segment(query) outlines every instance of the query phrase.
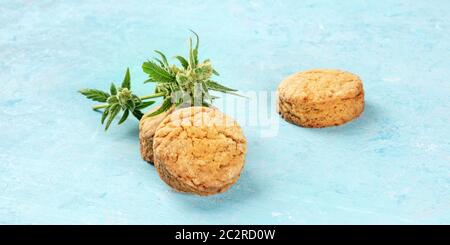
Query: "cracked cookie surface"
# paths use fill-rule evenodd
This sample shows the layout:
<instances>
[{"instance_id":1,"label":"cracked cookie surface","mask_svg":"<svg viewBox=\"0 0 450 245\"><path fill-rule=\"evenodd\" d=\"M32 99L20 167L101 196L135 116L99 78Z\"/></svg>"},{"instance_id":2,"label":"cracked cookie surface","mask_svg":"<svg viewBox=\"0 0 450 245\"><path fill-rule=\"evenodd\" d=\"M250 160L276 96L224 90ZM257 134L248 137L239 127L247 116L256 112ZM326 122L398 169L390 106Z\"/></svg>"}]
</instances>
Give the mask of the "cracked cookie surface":
<instances>
[{"instance_id":1,"label":"cracked cookie surface","mask_svg":"<svg viewBox=\"0 0 450 245\"><path fill-rule=\"evenodd\" d=\"M153 149L156 169L163 180L172 187L179 191L193 193L201 195L209 195L224 192L237 181L243 168L246 149L246 140L242 130L235 120L216 109L204 107L190 107L175 111L164 119L159 125L154 136Z\"/></svg>"},{"instance_id":2,"label":"cracked cookie surface","mask_svg":"<svg viewBox=\"0 0 450 245\"><path fill-rule=\"evenodd\" d=\"M340 125L352 120L360 115L364 109L364 93L362 81L359 77L351 73L338 70L320 69L316 69L294 74L282 81L277 90L278 96L278 101L277 105L279 114L288 121L303 127L314 127L316 128Z\"/></svg>"}]
</instances>

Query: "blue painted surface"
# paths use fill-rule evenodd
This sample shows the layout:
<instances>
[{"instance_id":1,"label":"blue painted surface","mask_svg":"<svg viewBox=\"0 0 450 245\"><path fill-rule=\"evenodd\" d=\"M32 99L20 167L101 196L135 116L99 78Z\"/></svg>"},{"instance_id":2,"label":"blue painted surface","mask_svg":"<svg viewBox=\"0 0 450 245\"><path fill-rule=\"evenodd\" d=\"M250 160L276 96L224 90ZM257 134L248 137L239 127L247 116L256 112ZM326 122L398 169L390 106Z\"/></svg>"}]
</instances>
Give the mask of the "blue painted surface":
<instances>
[{"instance_id":1,"label":"blue painted surface","mask_svg":"<svg viewBox=\"0 0 450 245\"><path fill-rule=\"evenodd\" d=\"M450 1L291 1L42 1L0 1L0 223L27 224L235 224L387 224L450 224ZM134 87L141 94L148 94L153 88L140 82L146 79L140 68L141 62L152 56L152 49L159 49L169 54L185 53L189 27L201 34L201 55L211 58L227 85L244 90L273 91L284 77L296 71L319 67L338 68L354 72L363 78L366 92L366 110L360 119L341 127L306 130L279 120L278 136L261 138L259 126L244 126L248 142L247 164L239 182L225 194L208 197L200 197L174 193L160 180L153 167L140 160L137 121L130 120L120 127L114 126L105 134L99 122L99 115L89 109L90 103L74 91L85 87L106 88L111 81L120 82L127 65L131 68Z\"/></svg>"}]
</instances>

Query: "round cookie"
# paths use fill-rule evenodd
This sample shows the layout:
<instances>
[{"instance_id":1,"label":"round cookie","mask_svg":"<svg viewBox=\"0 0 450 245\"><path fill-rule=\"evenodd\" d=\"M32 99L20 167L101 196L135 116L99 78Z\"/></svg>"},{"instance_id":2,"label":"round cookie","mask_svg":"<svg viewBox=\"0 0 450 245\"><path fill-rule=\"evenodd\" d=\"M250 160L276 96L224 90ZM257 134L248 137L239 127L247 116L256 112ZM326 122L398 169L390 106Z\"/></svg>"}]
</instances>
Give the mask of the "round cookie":
<instances>
[{"instance_id":1,"label":"round cookie","mask_svg":"<svg viewBox=\"0 0 450 245\"><path fill-rule=\"evenodd\" d=\"M316 69L294 74L282 81L278 88L278 112L284 119L300 126L317 128L341 125L359 116L364 111L364 93L362 81L359 77L351 73L338 70L320 69Z\"/></svg>"},{"instance_id":2,"label":"round cookie","mask_svg":"<svg viewBox=\"0 0 450 245\"><path fill-rule=\"evenodd\" d=\"M177 110L165 118L158 127L154 136L153 149L156 169L162 180L178 191L203 195L209 195L224 192L237 181L244 165L244 159L246 151L246 140L242 130L235 120L225 115L216 109L204 107L189 107Z\"/></svg>"},{"instance_id":3,"label":"round cookie","mask_svg":"<svg viewBox=\"0 0 450 245\"><path fill-rule=\"evenodd\" d=\"M147 117L143 116L140 121L139 126L139 135L140 147L141 157L146 161L150 163L154 163L153 150L153 140L155 132L157 127L163 120L165 118L173 111L173 108L156 116L151 117ZM155 108L148 113L151 113L159 108Z\"/></svg>"}]
</instances>

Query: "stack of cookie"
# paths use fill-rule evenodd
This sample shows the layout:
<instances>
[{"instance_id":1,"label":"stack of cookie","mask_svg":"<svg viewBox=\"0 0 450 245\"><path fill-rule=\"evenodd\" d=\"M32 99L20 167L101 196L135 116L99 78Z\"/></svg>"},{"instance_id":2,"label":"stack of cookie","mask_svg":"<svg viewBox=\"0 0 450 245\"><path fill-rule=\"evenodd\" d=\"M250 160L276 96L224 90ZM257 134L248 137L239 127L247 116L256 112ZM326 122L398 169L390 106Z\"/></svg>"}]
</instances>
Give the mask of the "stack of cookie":
<instances>
[{"instance_id":1,"label":"stack of cookie","mask_svg":"<svg viewBox=\"0 0 450 245\"><path fill-rule=\"evenodd\" d=\"M149 162L153 162L162 180L178 191L203 195L209 195L223 192L230 188L238 179L244 164L244 159L246 151L246 140L242 130L235 120L225 115L215 108L201 107L188 107L166 113L157 117L142 117L140 124L140 134L141 152L143 159Z\"/></svg>"}]
</instances>

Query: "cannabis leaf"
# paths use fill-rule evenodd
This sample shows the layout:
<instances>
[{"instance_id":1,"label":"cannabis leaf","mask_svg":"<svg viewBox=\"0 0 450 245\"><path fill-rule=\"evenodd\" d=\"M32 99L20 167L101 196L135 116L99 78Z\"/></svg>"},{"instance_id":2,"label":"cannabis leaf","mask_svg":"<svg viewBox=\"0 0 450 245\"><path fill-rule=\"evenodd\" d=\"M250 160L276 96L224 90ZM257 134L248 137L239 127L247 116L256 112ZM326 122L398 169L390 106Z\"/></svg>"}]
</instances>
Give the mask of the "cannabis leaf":
<instances>
[{"instance_id":1,"label":"cannabis leaf","mask_svg":"<svg viewBox=\"0 0 450 245\"><path fill-rule=\"evenodd\" d=\"M154 51L157 53L161 56L162 60L162 62L161 62L164 67L169 67L169 64L167 59L165 55L161 52L157 50Z\"/></svg>"},{"instance_id":2,"label":"cannabis leaf","mask_svg":"<svg viewBox=\"0 0 450 245\"><path fill-rule=\"evenodd\" d=\"M218 83L214 81L210 80L208 80L207 82L206 80L206 85L209 89L225 93L230 92L236 92L237 90L229 88Z\"/></svg>"},{"instance_id":3,"label":"cannabis leaf","mask_svg":"<svg viewBox=\"0 0 450 245\"><path fill-rule=\"evenodd\" d=\"M114 119L118 116L121 111L123 112L118 124L122 124L128 117L130 113L135 116L139 121L143 115L143 114L140 110L144 109L154 103L154 101L144 101L139 97L133 94L131 90L131 85L130 72L127 68L122 84L118 89L114 83L111 84L110 89L110 94L96 89L83 89L78 92L84 95L88 98L100 102L107 102L104 104L98 105L93 107L94 110L104 109L101 119L101 123L104 124L106 120L105 131L109 128Z\"/></svg>"},{"instance_id":4,"label":"cannabis leaf","mask_svg":"<svg viewBox=\"0 0 450 245\"><path fill-rule=\"evenodd\" d=\"M105 128L105 132L108 129L113 120L117 115L120 111L120 106L118 104L114 104L109 107L108 118Z\"/></svg>"},{"instance_id":5,"label":"cannabis leaf","mask_svg":"<svg viewBox=\"0 0 450 245\"><path fill-rule=\"evenodd\" d=\"M115 83L111 83L110 91L111 95L116 95L117 94L117 90L114 84Z\"/></svg>"},{"instance_id":6,"label":"cannabis leaf","mask_svg":"<svg viewBox=\"0 0 450 245\"><path fill-rule=\"evenodd\" d=\"M121 87L124 88L131 89L131 85L130 74L129 68L128 67L123 81Z\"/></svg>"},{"instance_id":7,"label":"cannabis leaf","mask_svg":"<svg viewBox=\"0 0 450 245\"><path fill-rule=\"evenodd\" d=\"M150 117L158 115L170 109L173 104L171 100L171 98L166 98L163 102L161 106L155 111L149 114L148 113L148 117Z\"/></svg>"},{"instance_id":8,"label":"cannabis leaf","mask_svg":"<svg viewBox=\"0 0 450 245\"><path fill-rule=\"evenodd\" d=\"M190 50L189 54L190 54L191 67L193 67L197 65L198 63L198 56L199 42L199 38L198 34L191 30L190 31L195 35L196 39L196 44L194 49L192 49L192 39L191 37L189 41L190 45Z\"/></svg>"},{"instance_id":9,"label":"cannabis leaf","mask_svg":"<svg viewBox=\"0 0 450 245\"><path fill-rule=\"evenodd\" d=\"M123 123L127 118L129 114L129 110L125 110L121 118L118 123L119 125Z\"/></svg>"},{"instance_id":10,"label":"cannabis leaf","mask_svg":"<svg viewBox=\"0 0 450 245\"><path fill-rule=\"evenodd\" d=\"M160 66L154 62L150 61L148 61L143 63L142 68L144 72L148 74L151 80L149 81L158 82L164 82L168 83L171 82L175 82L175 76L171 74L161 66Z\"/></svg>"},{"instance_id":11,"label":"cannabis leaf","mask_svg":"<svg viewBox=\"0 0 450 245\"><path fill-rule=\"evenodd\" d=\"M83 89L78 91L85 96L87 96L85 97L94 101L101 102L106 102L107 99L110 95L107 93L100 90L94 89Z\"/></svg>"},{"instance_id":12,"label":"cannabis leaf","mask_svg":"<svg viewBox=\"0 0 450 245\"><path fill-rule=\"evenodd\" d=\"M145 108L155 103L155 101L145 101L147 102L143 102L137 106L136 106L135 110L136 109L140 110Z\"/></svg>"},{"instance_id":13,"label":"cannabis leaf","mask_svg":"<svg viewBox=\"0 0 450 245\"><path fill-rule=\"evenodd\" d=\"M184 69L187 69L189 65L188 61L183 57L181 56L175 56L175 58L179 60Z\"/></svg>"}]
</instances>

